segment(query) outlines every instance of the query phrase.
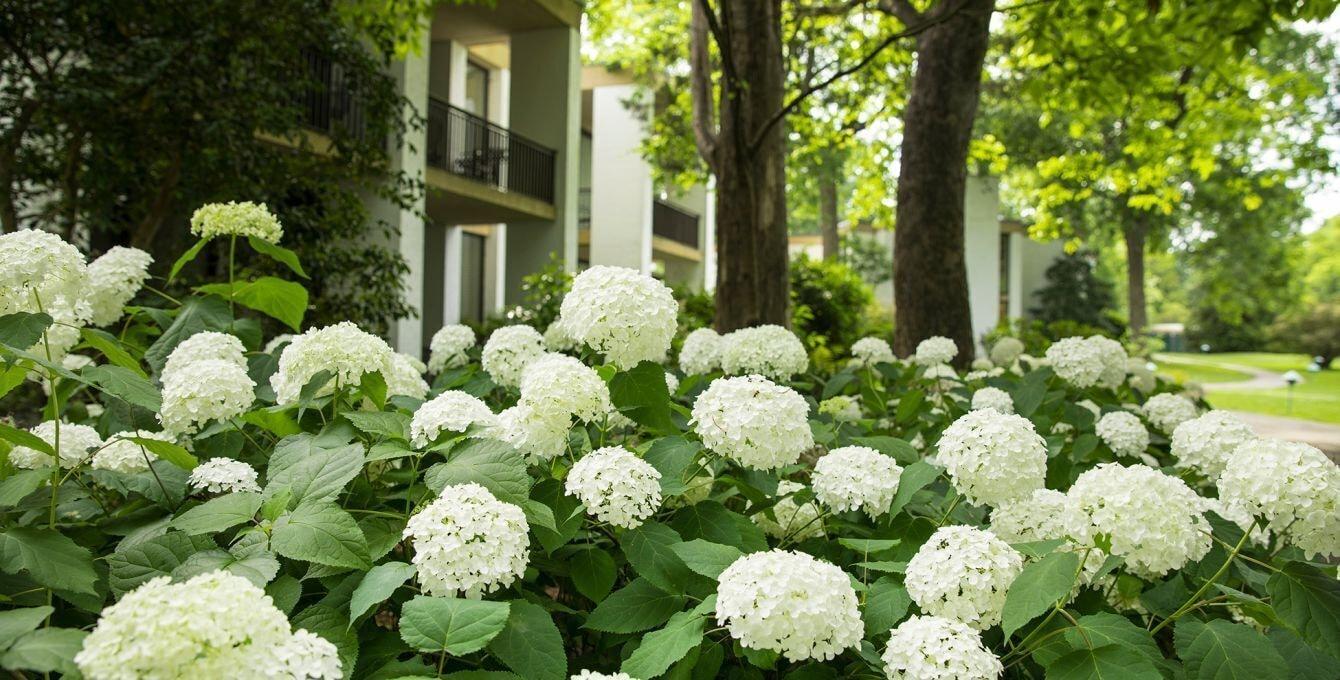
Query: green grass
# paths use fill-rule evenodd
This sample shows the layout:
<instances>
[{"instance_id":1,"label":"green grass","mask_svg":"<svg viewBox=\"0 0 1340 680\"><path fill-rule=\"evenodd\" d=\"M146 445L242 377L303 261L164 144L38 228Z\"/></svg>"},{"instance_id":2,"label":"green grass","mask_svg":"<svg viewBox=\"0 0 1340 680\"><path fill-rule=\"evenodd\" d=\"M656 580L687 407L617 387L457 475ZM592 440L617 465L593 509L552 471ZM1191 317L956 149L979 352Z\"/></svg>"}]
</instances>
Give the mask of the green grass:
<instances>
[{"instance_id":1,"label":"green grass","mask_svg":"<svg viewBox=\"0 0 1340 680\"><path fill-rule=\"evenodd\" d=\"M1213 407L1340 424L1340 369L1334 368L1314 373L1307 371L1310 358L1300 354L1236 353L1168 355L1168 360L1160 365L1160 372L1182 381L1191 380L1206 383L1247 379L1248 376L1216 364L1247 366L1277 373L1295 370L1304 378L1293 390L1291 406L1288 389L1214 391L1207 393L1206 398Z\"/></svg>"}]
</instances>

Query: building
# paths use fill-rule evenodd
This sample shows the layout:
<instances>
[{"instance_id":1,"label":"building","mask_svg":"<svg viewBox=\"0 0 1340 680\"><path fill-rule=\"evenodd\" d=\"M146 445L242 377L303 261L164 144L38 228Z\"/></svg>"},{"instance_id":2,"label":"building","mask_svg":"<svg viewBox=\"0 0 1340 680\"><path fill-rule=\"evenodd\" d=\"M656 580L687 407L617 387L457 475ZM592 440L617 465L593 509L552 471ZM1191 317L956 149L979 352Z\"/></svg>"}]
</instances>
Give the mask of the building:
<instances>
[{"instance_id":1,"label":"building","mask_svg":"<svg viewBox=\"0 0 1340 680\"><path fill-rule=\"evenodd\" d=\"M651 110L637 104L638 88L628 76L593 65L582 70L582 127L580 175L578 257L579 265L615 265L633 268L691 290L711 289L714 278L714 198L710 187L701 184L683 192L657 185L651 165L641 156L641 145L646 136Z\"/></svg>"},{"instance_id":2,"label":"building","mask_svg":"<svg viewBox=\"0 0 1340 680\"><path fill-rule=\"evenodd\" d=\"M1061 241L1039 242L1028 237L1026 224L999 219L999 184L995 178L970 176L968 180L965 194L965 250L973 334L979 340L1003 319L1029 318L1029 309L1034 301L1034 293L1045 284L1045 271L1063 251ZM817 258L822 254L818 235L797 235L790 238L790 251L793 257L801 253ZM874 239L883 244L892 256L894 236L890 230L862 230L859 237ZM876 300L891 309L895 298L892 281L875 286Z\"/></svg>"}]
</instances>

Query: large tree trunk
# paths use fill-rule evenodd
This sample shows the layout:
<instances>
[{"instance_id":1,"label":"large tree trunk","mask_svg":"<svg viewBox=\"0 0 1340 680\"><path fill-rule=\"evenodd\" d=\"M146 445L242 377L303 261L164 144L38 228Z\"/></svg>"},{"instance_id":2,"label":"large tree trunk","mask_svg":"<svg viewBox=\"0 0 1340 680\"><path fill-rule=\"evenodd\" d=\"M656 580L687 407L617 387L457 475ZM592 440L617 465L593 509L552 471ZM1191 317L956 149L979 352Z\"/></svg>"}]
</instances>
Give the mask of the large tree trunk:
<instances>
[{"instance_id":1,"label":"large tree trunk","mask_svg":"<svg viewBox=\"0 0 1340 680\"><path fill-rule=\"evenodd\" d=\"M839 257L840 242L838 228L839 219L837 203L837 178L825 176L819 179L819 218L822 246L822 257L827 259Z\"/></svg>"},{"instance_id":2,"label":"large tree trunk","mask_svg":"<svg viewBox=\"0 0 1340 680\"><path fill-rule=\"evenodd\" d=\"M967 153L978 102L994 0L966 0L951 18L924 31L917 38L916 69L904 118L904 132L897 192L894 259L895 319L895 351L902 355L910 354L921 340L937 335L952 338L960 348L955 363L963 367L972 361L974 350L964 250L964 211Z\"/></svg>"},{"instance_id":3,"label":"large tree trunk","mask_svg":"<svg viewBox=\"0 0 1340 680\"><path fill-rule=\"evenodd\" d=\"M711 132L703 111L695 109L695 122L703 154L716 176L716 227L717 269L715 327L723 332L760 324L789 325L789 299L785 189L785 125L768 123L781 108L784 89L780 0L722 0L713 32L725 63L721 80L717 131ZM700 0L695 0L695 47L704 47L707 16ZM695 107L711 91L700 82L695 85ZM695 76L704 76L705 58L696 49Z\"/></svg>"},{"instance_id":4,"label":"large tree trunk","mask_svg":"<svg viewBox=\"0 0 1340 680\"><path fill-rule=\"evenodd\" d=\"M1145 290L1145 270L1144 261L1146 240L1149 229L1147 212L1134 210L1131 221L1124 225L1123 231L1127 253L1127 272L1129 327L1132 339L1138 338L1147 324L1147 308Z\"/></svg>"}]
</instances>

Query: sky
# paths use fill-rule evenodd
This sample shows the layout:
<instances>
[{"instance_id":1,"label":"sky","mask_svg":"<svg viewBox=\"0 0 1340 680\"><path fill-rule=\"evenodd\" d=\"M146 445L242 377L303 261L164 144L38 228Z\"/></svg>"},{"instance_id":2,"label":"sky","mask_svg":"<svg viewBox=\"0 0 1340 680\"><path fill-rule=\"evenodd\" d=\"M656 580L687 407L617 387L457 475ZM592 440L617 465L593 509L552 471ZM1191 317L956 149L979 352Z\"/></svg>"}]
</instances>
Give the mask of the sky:
<instances>
[{"instance_id":1,"label":"sky","mask_svg":"<svg viewBox=\"0 0 1340 680\"><path fill-rule=\"evenodd\" d=\"M1313 214L1304 226L1304 232L1316 231L1326 219L1340 214L1340 176L1332 175L1325 178L1317 190L1306 198L1306 204L1311 210ZM1340 12L1336 12L1326 21L1320 24L1320 30L1334 41L1340 44ZM1331 148L1340 149L1340 135L1319 142Z\"/></svg>"}]
</instances>

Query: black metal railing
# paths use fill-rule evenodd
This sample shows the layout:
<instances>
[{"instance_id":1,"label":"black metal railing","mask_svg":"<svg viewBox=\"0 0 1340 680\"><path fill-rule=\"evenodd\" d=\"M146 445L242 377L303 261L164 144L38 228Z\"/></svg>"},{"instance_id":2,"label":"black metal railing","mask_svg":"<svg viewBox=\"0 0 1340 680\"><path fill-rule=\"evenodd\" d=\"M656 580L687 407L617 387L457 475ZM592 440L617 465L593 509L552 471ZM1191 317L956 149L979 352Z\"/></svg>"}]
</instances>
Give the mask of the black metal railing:
<instances>
[{"instance_id":1,"label":"black metal railing","mask_svg":"<svg viewBox=\"0 0 1340 680\"><path fill-rule=\"evenodd\" d=\"M696 249L699 245L699 217L662 200L655 200L653 208L653 219L652 230L654 235L669 239Z\"/></svg>"},{"instance_id":2,"label":"black metal railing","mask_svg":"<svg viewBox=\"0 0 1340 680\"><path fill-rule=\"evenodd\" d=\"M551 204L554 200L556 151L535 142L462 109L430 97L427 136L427 164L450 173L509 192L519 193Z\"/></svg>"},{"instance_id":3,"label":"black metal railing","mask_svg":"<svg viewBox=\"0 0 1340 680\"><path fill-rule=\"evenodd\" d=\"M367 134L367 114L365 106L351 86L352 81L343 67L326 56L312 49L304 49L302 54L304 74L311 82L311 86L298 96L298 104L303 110L305 126L323 134L334 136L343 133L364 141Z\"/></svg>"},{"instance_id":4,"label":"black metal railing","mask_svg":"<svg viewBox=\"0 0 1340 680\"><path fill-rule=\"evenodd\" d=\"M591 222L591 189L588 187L581 187L578 193L578 201L577 216L579 229L589 229Z\"/></svg>"}]
</instances>

